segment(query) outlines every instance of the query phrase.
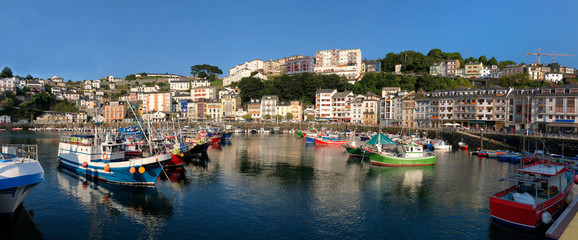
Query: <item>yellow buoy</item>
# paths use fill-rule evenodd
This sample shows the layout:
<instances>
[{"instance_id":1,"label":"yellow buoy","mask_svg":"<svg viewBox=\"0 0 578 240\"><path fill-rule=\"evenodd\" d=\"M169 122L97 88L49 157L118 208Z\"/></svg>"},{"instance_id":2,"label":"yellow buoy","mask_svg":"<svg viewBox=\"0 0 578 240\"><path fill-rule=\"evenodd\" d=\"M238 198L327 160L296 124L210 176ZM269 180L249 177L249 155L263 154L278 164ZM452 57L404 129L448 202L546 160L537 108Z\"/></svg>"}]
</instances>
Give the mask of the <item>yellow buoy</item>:
<instances>
[{"instance_id":1,"label":"yellow buoy","mask_svg":"<svg viewBox=\"0 0 578 240\"><path fill-rule=\"evenodd\" d=\"M105 172L110 172L111 170L110 171L110 166L107 164L104 168Z\"/></svg>"},{"instance_id":2,"label":"yellow buoy","mask_svg":"<svg viewBox=\"0 0 578 240\"><path fill-rule=\"evenodd\" d=\"M132 174L136 173L136 171L135 167L131 167L130 169L130 173Z\"/></svg>"},{"instance_id":3,"label":"yellow buoy","mask_svg":"<svg viewBox=\"0 0 578 240\"><path fill-rule=\"evenodd\" d=\"M139 166L139 173L143 174L145 172L145 168L141 166L140 168Z\"/></svg>"},{"instance_id":4,"label":"yellow buoy","mask_svg":"<svg viewBox=\"0 0 578 240\"><path fill-rule=\"evenodd\" d=\"M179 156L182 157L184 157L184 154L181 153Z\"/></svg>"}]
</instances>

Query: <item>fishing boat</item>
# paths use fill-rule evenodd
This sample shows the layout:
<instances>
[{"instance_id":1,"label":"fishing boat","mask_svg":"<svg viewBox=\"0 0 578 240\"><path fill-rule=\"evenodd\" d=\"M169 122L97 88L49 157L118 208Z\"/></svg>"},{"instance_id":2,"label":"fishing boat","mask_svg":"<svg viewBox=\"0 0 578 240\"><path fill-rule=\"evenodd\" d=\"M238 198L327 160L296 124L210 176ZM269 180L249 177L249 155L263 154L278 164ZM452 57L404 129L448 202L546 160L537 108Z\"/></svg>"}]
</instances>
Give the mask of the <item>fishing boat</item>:
<instances>
[{"instance_id":1,"label":"fishing boat","mask_svg":"<svg viewBox=\"0 0 578 240\"><path fill-rule=\"evenodd\" d=\"M434 150L441 150L450 151L452 150L452 146L445 141L440 139L436 139L432 144Z\"/></svg>"},{"instance_id":2,"label":"fishing boat","mask_svg":"<svg viewBox=\"0 0 578 240\"><path fill-rule=\"evenodd\" d=\"M398 144L383 134L378 134L369 141L363 149L367 151L370 160L373 165L397 167L406 166L417 166L434 165L436 160L436 153L424 152L423 146L412 143Z\"/></svg>"},{"instance_id":3,"label":"fishing boat","mask_svg":"<svg viewBox=\"0 0 578 240\"><path fill-rule=\"evenodd\" d=\"M369 157L361 147L356 141L352 141L341 145L345 148L347 153L352 157L359 157L364 158Z\"/></svg>"},{"instance_id":4,"label":"fishing boat","mask_svg":"<svg viewBox=\"0 0 578 240\"><path fill-rule=\"evenodd\" d=\"M86 176L110 182L122 184L150 185L154 184L165 165L171 158L171 154L166 152L163 146L153 146L151 141L144 152L142 157L130 158L126 158L125 151L125 143L111 139L110 135L105 139L101 139L96 135L73 135L69 136L62 136L60 141L58 155L59 165Z\"/></svg>"},{"instance_id":5,"label":"fishing boat","mask_svg":"<svg viewBox=\"0 0 578 240\"><path fill-rule=\"evenodd\" d=\"M314 141L317 146L317 144L322 145L340 145L348 143L348 141L341 140L336 139L324 138L315 138Z\"/></svg>"},{"instance_id":6,"label":"fishing boat","mask_svg":"<svg viewBox=\"0 0 578 240\"><path fill-rule=\"evenodd\" d=\"M464 142L459 142L458 145L460 150L466 150L467 152L468 148L468 144Z\"/></svg>"},{"instance_id":7,"label":"fishing boat","mask_svg":"<svg viewBox=\"0 0 578 240\"><path fill-rule=\"evenodd\" d=\"M545 161L540 162L522 167L515 172L507 174L505 177L498 177L492 187L494 188L496 183L500 184L504 184L503 190L496 192L490 196L489 201L491 215L493 220L517 227L528 230L533 230L542 224L549 224L552 220L552 215L556 214L562 207L569 192L573 185L574 172L565 165L557 162Z\"/></svg>"},{"instance_id":8,"label":"fishing boat","mask_svg":"<svg viewBox=\"0 0 578 240\"><path fill-rule=\"evenodd\" d=\"M0 156L0 217L11 217L16 209L35 186L44 180L44 172L42 167L38 161L37 145L12 145L4 144L0 146L1 151Z\"/></svg>"},{"instance_id":9,"label":"fishing boat","mask_svg":"<svg viewBox=\"0 0 578 240\"><path fill-rule=\"evenodd\" d=\"M17 127L15 128L13 128L12 131L19 131L23 130L23 128Z\"/></svg>"}]
</instances>

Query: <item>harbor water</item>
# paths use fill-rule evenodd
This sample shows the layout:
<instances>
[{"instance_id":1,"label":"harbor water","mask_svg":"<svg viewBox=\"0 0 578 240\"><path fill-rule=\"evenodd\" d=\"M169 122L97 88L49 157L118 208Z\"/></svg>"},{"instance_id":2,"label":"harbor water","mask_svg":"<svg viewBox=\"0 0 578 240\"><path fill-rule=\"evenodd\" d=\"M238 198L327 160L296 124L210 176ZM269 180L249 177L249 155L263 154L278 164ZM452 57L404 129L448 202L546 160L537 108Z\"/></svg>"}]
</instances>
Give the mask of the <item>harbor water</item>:
<instances>
[{"instance_id":1,"label":"harbor water","mask_svg":"<svg viewBox=\"0 0 578 240\"><path fill-rule=\"evenodd\" d=\"M45 171L45 181L32 190L11 221L0 228L2 239L542 239L543 232L529 233L491 222L488 199L492 191L493 179L515 169L516 165L470 155L464 151L438 152L436 166L394 168L373 166L366 160L349 158L342 146L311 146L293 134L267 135L235 134L230 141L210 147L206 156L186 162L183 168L169 171L156 182L155 187L134 187L90 181L58 167L57 156L59 135L54 133L0 132L0 143L39 144L39 159ZM495 185L496 191L503 186Z\"/></svg>"}]
</instances>

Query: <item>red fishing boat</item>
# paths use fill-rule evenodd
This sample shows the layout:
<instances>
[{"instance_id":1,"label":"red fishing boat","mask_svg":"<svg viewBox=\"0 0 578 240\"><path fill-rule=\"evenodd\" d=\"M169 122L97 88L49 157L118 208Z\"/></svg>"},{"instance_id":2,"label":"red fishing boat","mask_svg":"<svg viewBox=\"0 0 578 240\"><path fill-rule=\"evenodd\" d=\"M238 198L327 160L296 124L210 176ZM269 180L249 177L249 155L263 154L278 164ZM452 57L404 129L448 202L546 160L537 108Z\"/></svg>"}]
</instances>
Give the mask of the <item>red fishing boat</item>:
<instances>
[{"instance_id":1,"label":"red fishing boat","mask_svg":"<svg viewBox=\"0 0 578 240\"><path fill-rule=\"evenodd\" d=\"M553 163L549 161L543 161L519 168L515 173L511 173L504 177L497 178L500 184L505 184L505 189L495 193L490 196L489 201L491 215L494 220L528 230L533 230L542 224L548 224L552 222L552 216L562 209L568 194L573 185L574 172L565 165L560 163Z\"/></svg>"},{"instance_id":2,"label":"red fishing boat","mask_svg":"<svg viewBox=\"0 0 578 240\"><path fill-rule=\"evenodd\" d=\"M349 141L338 140L324 139L316 138L314 139L316 146L317 144L324 145L338 145L347 144L348 142Z\"/></svg>"},{"instance_id":3,"label":"red fishing boat","mask_svg":"<svg viewBox=\"0 0 578 240\"><path fill-rule=\"evenodd\" d=\"M463 142L459 142L458 145L460 150L468 150L468 146L467 144Z\"/></svg>"}]
</instances>

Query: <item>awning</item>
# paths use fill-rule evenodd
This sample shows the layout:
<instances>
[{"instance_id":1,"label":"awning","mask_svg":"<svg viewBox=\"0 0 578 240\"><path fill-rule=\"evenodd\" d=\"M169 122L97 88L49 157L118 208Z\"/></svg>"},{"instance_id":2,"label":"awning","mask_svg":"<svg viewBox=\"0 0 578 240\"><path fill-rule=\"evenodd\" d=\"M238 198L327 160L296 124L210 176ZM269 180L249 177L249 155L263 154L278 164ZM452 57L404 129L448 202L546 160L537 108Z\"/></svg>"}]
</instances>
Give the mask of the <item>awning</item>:
<instances>
[{"instance_id":1,"label":"awning","mask_svg":"<svg viewBox=\"0 0 578 240\"><path fill-rule=\"evenodd\" d=\"M549 127L565 127L578 128L578 123L546 123L546 126Z\"/></svg>"},{"instance_id":2,"label":"awning","mask_svg":"<svg viewBox=\"0 0 578 240\"><path fill-rule=\"evenodd\" d=\"M469 123L475 123L482 124L486 122L484 121L476 121L470 120Z\"/></svg>"}]
</instances>

